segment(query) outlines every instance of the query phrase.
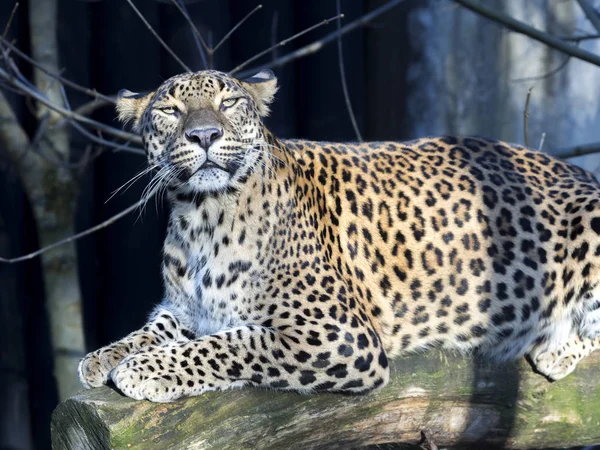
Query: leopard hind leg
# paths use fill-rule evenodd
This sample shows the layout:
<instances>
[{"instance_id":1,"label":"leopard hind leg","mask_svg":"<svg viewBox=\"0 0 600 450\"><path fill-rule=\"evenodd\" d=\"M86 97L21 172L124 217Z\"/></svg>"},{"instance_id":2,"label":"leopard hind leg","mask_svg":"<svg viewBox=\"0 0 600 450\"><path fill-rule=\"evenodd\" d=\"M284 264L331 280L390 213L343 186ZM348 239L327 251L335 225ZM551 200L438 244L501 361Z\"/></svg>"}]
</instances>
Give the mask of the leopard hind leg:
<instances>
[{"instance_id":1,"label":"leopard hind leg","mask_svg":"<svg viewBox=\"0 0 600 450\"><path fill-rule=\"evenodd\" d=\"M586 357L595 350L600 349L600 337L592 338L581 337L576 333L571 336L569 340L557 349L543 351L536 353L530 354L531 361L537 371L553 381L560 380L574 371L580 361Z\"/></svg>"}]
</instances>

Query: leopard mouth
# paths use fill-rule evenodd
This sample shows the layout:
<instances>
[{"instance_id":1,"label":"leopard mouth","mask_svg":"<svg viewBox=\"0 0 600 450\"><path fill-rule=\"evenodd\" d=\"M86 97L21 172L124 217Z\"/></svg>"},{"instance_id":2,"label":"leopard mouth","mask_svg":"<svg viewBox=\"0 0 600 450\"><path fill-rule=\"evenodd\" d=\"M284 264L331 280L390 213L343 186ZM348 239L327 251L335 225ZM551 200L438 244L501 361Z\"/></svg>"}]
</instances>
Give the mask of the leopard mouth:
<instances>
[{"instance_id":1,"label":"leopard mouth","mask_svg":"<svg viewBox=\"0 0 600 450\"><path fill-rule=\"evenodd\" d=\"M211 168L225 170L224 168L214 162L207 159L198 170L202 170L211 169Z\"/></svg>"},{"instance_id":2,"label":"leopard mouth","mask_svg":"<svg viewBox=\"0 0 600 450\"><path fill-rule=\"evenodd\" d=\"M224 172L232 176L236 171L239 167L239 164L229 163L225 167L211 160L206 159L201 166L192 171L191 169L187 168L181 169L176 176L177 182L182 183L186 183L190 181L190 179L197 175L202 174L209 174L210 176L210 171L219 172Z\"/></svg>"},{"instance_id":3,"label":"leopard mouth","mask_svg":"<svg viewBox=\"0 0 600 450\"><path fill-rule=\"evenodd\" d=\"M193 171L188 168L185 168L178 173L177 178L180 182L184 183L190 180L195 175L212 169L222 171L229 172L228 170L222 167L216 163L207 159L200 167Z\"/></svg>"}]
</instances>

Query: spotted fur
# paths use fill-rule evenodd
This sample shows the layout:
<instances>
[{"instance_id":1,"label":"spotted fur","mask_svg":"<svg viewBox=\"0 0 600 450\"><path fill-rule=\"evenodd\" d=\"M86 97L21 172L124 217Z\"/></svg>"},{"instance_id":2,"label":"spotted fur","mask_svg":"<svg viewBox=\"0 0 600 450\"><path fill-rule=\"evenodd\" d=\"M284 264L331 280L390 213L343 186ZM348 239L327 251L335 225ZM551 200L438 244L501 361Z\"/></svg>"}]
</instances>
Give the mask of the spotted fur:
<instances>
[{"instance_id":1,"label":"spotted fur","mask_svg":"<svg viewBox=\"0 0 600 450\"><path fill-rule=\"evenodd\" d=\"M86 356L78 371L85 386L98 386L110 379L129 397L165 401L230 387L248 385L305 392L326 391L364 392L383 386L389 378L388 357L434 346L487 355L497 360L514 359L528 353L536 369L552 379L562 378L574 369L578 361L600 346L600 186L588 172L539 152L506 143L475 138L446 137L413 141L348 144L277 139L261 123L276 90L276 79L267 71L243 82L219 72L207 71L173 77L147 97L124 93L118 102L119 114L141 132L151 165L156 165L172 205L163 259L164 299L143 329Z\"/></svg>"}]
</instances>

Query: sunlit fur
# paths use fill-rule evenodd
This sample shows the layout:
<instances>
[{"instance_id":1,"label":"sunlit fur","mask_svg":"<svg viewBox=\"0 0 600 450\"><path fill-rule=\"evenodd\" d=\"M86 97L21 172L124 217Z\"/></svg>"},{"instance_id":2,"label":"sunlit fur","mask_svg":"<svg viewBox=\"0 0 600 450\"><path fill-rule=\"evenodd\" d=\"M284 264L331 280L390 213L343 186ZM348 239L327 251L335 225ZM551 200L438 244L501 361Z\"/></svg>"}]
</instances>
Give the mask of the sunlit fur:
<instances>
[{"instance_id":1,"label":"sunlit fur","mask_svg":"<svg viewBox=\"0 0 600 450\"><path fill-rule=\"evenodd\" d=\"M220 72L201 72L168 79L156 92L145 96L124 92L117 101L120 117L142 133L151 169L157 171L148 188L148 195L168 189L171 208L162 264L165 295L144 327L117 342L89 354L78 367L83 384L96 387L111 379L122 392L132 398L165 401L245 384L304 392L328 391L365 392L383 386L389 378L388 358L437 346L460 353L477 353L501 362L528 354L536 370L555 381L569 375L583 358L600 346L600 186L593 175L575 166L520 146L477 138L442 137L403 142L335 143L275 139L261 123L277 87L272 73L264 72L242 82ZM202 167L207 159L222 167Z\"/></svg>"}]
</instances>

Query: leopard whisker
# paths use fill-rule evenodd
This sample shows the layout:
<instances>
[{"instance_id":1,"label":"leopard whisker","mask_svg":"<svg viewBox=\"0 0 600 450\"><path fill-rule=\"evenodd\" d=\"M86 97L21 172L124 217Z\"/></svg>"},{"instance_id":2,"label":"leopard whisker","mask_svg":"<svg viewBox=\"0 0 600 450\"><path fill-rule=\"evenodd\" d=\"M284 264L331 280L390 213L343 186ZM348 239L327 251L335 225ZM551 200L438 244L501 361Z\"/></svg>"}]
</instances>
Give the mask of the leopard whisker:
<instances>
[{"instance_id":1,"label":"leopard whisker","mask_svg":"<svg viewBox=\"0 0 600 450\"><path fill-rule=\"evenodd\" d=\"M156 164L146 168L135 175L118 188L114 190L105 202L105 204L107 203L119 193L125 192L134 184L145 175L151 172L160 165Z\"/></svg>"}]
</instances>

